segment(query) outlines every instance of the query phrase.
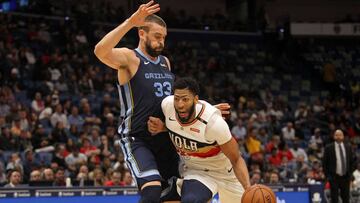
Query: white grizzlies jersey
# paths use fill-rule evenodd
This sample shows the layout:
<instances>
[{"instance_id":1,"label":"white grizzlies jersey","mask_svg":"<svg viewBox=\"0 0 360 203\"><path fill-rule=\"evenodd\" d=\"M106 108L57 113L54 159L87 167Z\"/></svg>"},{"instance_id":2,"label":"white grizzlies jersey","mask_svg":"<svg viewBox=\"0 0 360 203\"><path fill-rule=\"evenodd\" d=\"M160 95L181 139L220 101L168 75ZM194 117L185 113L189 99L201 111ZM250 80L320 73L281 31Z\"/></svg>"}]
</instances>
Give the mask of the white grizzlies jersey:
<instances>
[{"instance_id":1,"label":"white grizzlies jersey","mask_svg":"<svg viewBox=\"0 0 360 203\"><path fill-rule=\"evenodd\" d=\"M232 137L228 126L221 116L221 112L210 104L204 101L200 100L196 106L196 118L192 122L184 124L178 120L174 106L174 96L167 96L162 102L162 108L166 121L166 126L169 131L170 137L177 150L177 151L182 158L187 168L214 171L229 169L232 167L229 160L221 151L219 146L231 140Z\"/></svg>"}]
</instances>

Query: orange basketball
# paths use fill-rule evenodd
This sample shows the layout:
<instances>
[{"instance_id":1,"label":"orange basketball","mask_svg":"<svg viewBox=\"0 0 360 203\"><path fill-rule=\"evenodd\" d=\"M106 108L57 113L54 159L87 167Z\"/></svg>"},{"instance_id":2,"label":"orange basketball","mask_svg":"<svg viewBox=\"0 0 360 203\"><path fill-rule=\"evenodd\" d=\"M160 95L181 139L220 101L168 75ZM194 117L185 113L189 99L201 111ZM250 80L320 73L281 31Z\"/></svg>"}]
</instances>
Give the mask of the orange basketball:
<instances>
[{"instance_id":1,"label":"orange basketball","mask_svg":"<svg viewBox=\"0 0 360 203\"><path fill-rule=\"evenodd\" d=\"M241 203L276 203L276 197L273 191L268 187L264 185L260 184L256 184L252 186L245 191L242 197Z\"/></svg>"}]
</instances>

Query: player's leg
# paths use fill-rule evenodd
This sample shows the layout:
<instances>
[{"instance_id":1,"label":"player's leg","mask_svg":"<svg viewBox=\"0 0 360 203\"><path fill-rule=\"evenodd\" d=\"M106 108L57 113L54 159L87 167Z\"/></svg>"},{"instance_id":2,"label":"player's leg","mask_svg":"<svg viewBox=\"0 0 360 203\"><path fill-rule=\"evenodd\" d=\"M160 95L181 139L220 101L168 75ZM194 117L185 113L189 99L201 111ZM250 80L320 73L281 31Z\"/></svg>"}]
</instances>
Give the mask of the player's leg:
<instances>
[{"instance_id":1,"label":"player's leg","mask_svg":"<svg viewBox=\"0 0 360 203\"><path fill-rule=\"evenodd\" d=\"M122 149L125 159L129 168L130 169L140 191L140 203L159 203L162 189L161 186L161 177L156 164L155 158L152 152L147 144L141 139L123 138L120 145Z\"/></svg>"},{"instance_id":2,"label":"player's leg","mask_svg":"<svg viewBox=\"0 0 360 203\"><path fill-rule=\"evenodd\" d=\"M210 201L213 195L212 191L205 185L204 184L197 180L192 179L190 180L184 180L181 191L181 202L184 203L205 203Z\"/></svg>"},{"instance_id":3,"label":"player's leg","mask_svg":"<svg viewBox=\"0 0 360 203\"><path fill-rule=\"evenodd\" d=\"M237 202L241 202L241 200L243 192L239 192L239 191L234 192L224 188L220 187L219 188L219 199L221 203L228 203Z\"/></svg>"},{"instance_id":4,"label":"player's leg","mask_svg":"<svg viewBox=\"0 0 360 203\"><path fill-rule=\"evenodd\" d=\"M184 178L182 181L178 181L177 183L179 192L181 195L181 202L186 202L184 203L191 202L200 202L202 203L210 201L213 196L217 193L218 187L217 189L217 184L208 174L208 172L202 170L198 170L186 169L184 172Z\"/></svg>"},{"instance_id":5,"label":"player's leg","mask_svg":"<svg viewBox=\"0 0 360 203\"><path fill-rule=\"evenodd\" d=\"M174 201L177 202L181 199L176 189L176 180L180 177L179 170L179 157L171 141L167 132L165 133L161 133L153 137L152 141L151 139L152 146L151 148L154 153L157 165L158 165L158 169L162 178L162 182L161 182L163 190L161 196L161 200L164 202L170 202Z\"/></svg>"},{"instance_id":6,"label":"player's leg","mask_svg":"<svg viewBox=\"0 0 360 203\"><path fill-rule=\"evenodd\" d=\"M215 174L212 176L218 184L218 189L220 203L224 203L241 202L241 199L244 192L244 190L242 186L239 182L235 175L232 173L229 174L228 172L224 171L223 175L218 174L216 177Z\"/></svg>"}]
</instances>

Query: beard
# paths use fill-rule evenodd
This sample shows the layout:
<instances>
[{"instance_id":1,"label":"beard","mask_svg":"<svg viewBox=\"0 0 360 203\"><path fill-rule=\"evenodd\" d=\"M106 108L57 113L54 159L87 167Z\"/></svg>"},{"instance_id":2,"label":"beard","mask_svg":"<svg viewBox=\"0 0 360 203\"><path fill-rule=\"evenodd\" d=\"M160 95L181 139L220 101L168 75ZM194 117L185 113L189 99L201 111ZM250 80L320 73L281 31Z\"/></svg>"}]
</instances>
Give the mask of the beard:
<instances>
[{"instance_id":1,"label":"beard","mask_svg":"<svg viewBox=\"0 0 360 203\"><path fill-rule=\"evenodd\" d=\"M159 46L155 48L151 47L150 41L148 39L145 43L145 51L152 57L158 57L162 52L164 48L164 46L163 45L159 45Z\"/></svg>"},{"instance_id":2,"label":"beard","mask_svg":"<svg viewBox=\"0 0 360 203\"><path fill-rule=\"evenodd\" d=\"M195 110L195 104L194 102L190 109L188 116L184 118L182 117L180 117L179 112L180 111L176 110L177 116L179 119L181 123L187 123L190 119Z\"/></svg>"}]
</instances>

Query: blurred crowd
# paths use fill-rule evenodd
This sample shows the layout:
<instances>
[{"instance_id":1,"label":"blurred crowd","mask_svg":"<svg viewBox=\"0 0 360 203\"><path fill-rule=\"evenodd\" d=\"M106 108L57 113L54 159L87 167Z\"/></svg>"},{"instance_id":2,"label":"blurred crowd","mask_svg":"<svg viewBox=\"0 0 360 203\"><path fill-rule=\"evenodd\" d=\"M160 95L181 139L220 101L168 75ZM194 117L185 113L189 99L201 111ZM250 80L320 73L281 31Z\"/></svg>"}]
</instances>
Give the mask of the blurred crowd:
<instances>
[{"instance_id":1,"label":"blurred crowd","mask_svg":"<svg viewBox=\"0 0 360 203\"><path fill-rule=\"evenodd\" d=\"M110 1L90 1L86 0L72 1L51 1L30 1L29 6L20 8L22 12L54 16L65 17L72 19L77 19L83 22L88 22L93 21L111 23L120 23L133 12L130 8L125 8L122 6ZM249 26L245 23L226 15L218 10L203 10L202 13L196 16L189 15L185 10L174 10L169 7L162 8L159 14L166 20L168 27L175 28L200 29L200 30L245 31ZM133 10L138 7L139 1L138 4L130 3L130 6L135 5Z\"/></svg>"},{"instance_id":2,"label":"blurred crowd","mask_svg":"<svg viewBox=\"0 0 360 203\"><path fill-rule=\"evenodd\" d=\"M33 17L24 17L0 13L0 184L10 188L20 185L46 185L63 186L67 185L122 186L133 186L134 182L125 162L119 146L114 145L116 134L120 107L116 87L116 74L110 69L103 66L93 57L93 46L107 32L101 25L89 25L86 31L75 21L62 19L55 20ZM263 42L241 43L208 43L204 50L203 42L169 40L166 52L173 64L174 70L178 76L190 75L202 82L202 97L214 103L226 101L232 104L232 115L227 119L233 135L237 140L241 151L248 164L252 183L269 183L273 184L294 183L312 183L325 181L321 163L324 146L332 140L332 133L338 128L342 129L354 152L359 157L360 132L359 83L354 83L351 87L351 99L342 95L341 90L332 96L320 95L312 101L291 98L285 99L286 92L270 89L272 81L282 73L282 67L289 65L287 56L276 57ZM360 187L360 164L354 177L354 187ZM134 48L136 39L127 37L123 43ZM290 76L296 77L296 73L286 72ZM260 80L258 85L255 76ZM273 63L278 60L282 63ZM267 68L271 63L273 67Z\"/></svg>"}]
</instances>

